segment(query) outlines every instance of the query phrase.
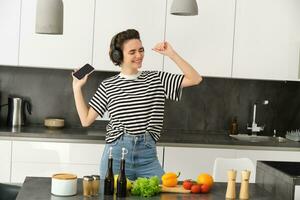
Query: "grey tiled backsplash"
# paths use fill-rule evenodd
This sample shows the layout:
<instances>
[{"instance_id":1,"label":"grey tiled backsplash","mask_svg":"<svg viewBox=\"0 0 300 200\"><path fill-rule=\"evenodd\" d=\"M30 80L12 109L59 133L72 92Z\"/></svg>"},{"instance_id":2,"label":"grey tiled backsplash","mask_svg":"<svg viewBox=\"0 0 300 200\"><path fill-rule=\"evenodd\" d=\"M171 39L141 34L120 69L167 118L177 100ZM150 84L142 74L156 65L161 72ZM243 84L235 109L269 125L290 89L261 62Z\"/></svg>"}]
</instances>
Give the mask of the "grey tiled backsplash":
<instances>
[{"instance_id":1,"label":"grey tiled backsplash","mask_svg":"<svg viewBox=\"0 0 300 200\"><path fill-rule=\"evenodd\" d=\"M184 88L181 101L177 102L167 101L164 122L164 128L191 131L199 130L220 131L228 130L230 121L233 116L237 116L240 132L246 132L246 124L251 125L252 119L252 105L255 101L270 100L268 105L257 105L257 121L259 125L266 124L265 133L271 135L273 129L278 130L279 134L283 135L286 130L300 128L300 82L268 81L219 78L204 77L203 81L200 85L188 88ZM28 124L42 124L45 117L60 117L66 119L66 125L70 127L75 127L80 126L79 118L77 114L73 98L71 70L32 68L12 67L0 66L0 86L1 104L7 103L7 98L10 94L24 97L30 100L32 104L32 115L28 117ZM88 82L84 88L84 94L87 101L91 98L102 80L115 74L114 72L97 72L90 75ZM1 123L3 127L6 121L7 107L1 107ZM105 126L105 122L97 122L97 125Z\"/></svg>"}]
</instances>

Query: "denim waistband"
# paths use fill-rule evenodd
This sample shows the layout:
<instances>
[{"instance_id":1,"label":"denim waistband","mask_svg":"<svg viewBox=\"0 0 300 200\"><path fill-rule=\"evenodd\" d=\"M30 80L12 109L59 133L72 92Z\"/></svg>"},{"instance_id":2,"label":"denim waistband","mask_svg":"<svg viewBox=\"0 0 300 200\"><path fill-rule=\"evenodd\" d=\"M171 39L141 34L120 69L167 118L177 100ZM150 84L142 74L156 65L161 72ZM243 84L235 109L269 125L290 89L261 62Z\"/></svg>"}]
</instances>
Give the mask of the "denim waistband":
<instances>
[{"instance_id":1,"label":"denim waistband","mask_svg":"<svg viewBox=\"0 0 300 200\"><path fill-rule=\"evenodd\" d=\"M136 134L130 134L125 132L119 139L123 140L126 139L132 139L136 141L139 140L146 140L147 137L151 137L148 131L144 132L146 133Z\"/></svg>"},{"instance_id":2,"label":"denim waistband","mask_svg":"<svg viewBox=\"0 0 300 200\"><path fill-rule=\"evenodd\" d=\"M127 138L147 138L145 137L150 136L150 134L147 130L145 133L137 134L130 134L125 132L120 138L120 139Z\"/></svg>"}]
</instances>

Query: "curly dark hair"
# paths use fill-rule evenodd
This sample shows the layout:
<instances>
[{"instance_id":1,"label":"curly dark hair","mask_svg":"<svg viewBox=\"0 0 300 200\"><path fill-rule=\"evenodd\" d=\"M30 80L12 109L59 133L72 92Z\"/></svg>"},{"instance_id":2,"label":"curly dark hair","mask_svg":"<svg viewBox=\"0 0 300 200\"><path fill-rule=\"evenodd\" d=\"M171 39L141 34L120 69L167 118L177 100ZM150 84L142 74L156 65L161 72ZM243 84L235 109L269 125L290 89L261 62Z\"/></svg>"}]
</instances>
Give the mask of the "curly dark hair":
<instances>
[{"instance_id":1,"label":"curly dark hair","mask_svg":"<svg viewBox=\"0 0 300 200\"><path fill-rule=\"evenodd\" d=\"M112 39L110 44L110 48L109 55L112 62L116 65L120 66L123 60L123 46L126 41L132 39L139 39L140 41L140 36L138 31L134 29L128 29L125 31L123 31L116 34Z\"/></svg>"}]
</instances>

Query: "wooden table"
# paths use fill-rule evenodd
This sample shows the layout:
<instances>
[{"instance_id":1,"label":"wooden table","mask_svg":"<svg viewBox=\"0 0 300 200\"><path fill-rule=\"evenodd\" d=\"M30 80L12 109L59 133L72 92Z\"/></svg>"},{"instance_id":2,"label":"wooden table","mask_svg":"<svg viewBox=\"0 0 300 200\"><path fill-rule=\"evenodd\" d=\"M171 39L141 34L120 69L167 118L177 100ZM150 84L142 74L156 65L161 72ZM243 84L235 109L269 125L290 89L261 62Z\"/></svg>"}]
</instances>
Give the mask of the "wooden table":
<instances>
[{"instance_id":1,"label":"wooden table","mask_svg":"<svg viewBox=\"0 0 300 200\"><path fill-rule=\"evenodd\" d=\"M99 196L87 198L83 197L82 192L82 179L78 179L77 191L77 195L69 197L60 197L51 195L51 178L47 177L26 177L22 187L17 197L17 200L80 200L90 200L103 199L107 200L120 199L129 199L136 200L140 199L157 200L197 200L220 200L225 199L225 195L226 191L227 183L216 183L210 193L206 194L184 194L166 193L162 193L159 195L150 198L146 198L131 196L124 198L117 198L113 196L107 196L103 195L103 185L101 181L100 188L100 192ZM255 184L250 184L250 200L276 200L275 196ZM238 196L240 184L237 184L236 191Z\"/></svg>"}]
</instances>

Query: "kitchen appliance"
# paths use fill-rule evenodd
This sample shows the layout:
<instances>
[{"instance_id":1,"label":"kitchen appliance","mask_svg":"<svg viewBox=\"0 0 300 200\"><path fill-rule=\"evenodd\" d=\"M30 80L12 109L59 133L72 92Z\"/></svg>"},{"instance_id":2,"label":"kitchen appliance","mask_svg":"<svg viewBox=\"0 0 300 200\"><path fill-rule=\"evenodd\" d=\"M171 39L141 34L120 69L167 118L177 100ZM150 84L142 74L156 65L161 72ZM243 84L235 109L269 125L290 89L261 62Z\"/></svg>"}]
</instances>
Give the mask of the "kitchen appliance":
<instances>
[{"instance_id":1,"label":"kitchen appliance","mask_svg":"<svg viewBox=\"0 0 300 200\"><path fill-rule=\"evenodd\" d=\"M29 101L24 99L20 97L14 97L10 96L9 98L8 96L8 108L7 121L7 125L11 127L25 125L26 119L26 115L25 108L26 108L28 113L31 114L31 105Z\"/></svg>"}]
</instances>

